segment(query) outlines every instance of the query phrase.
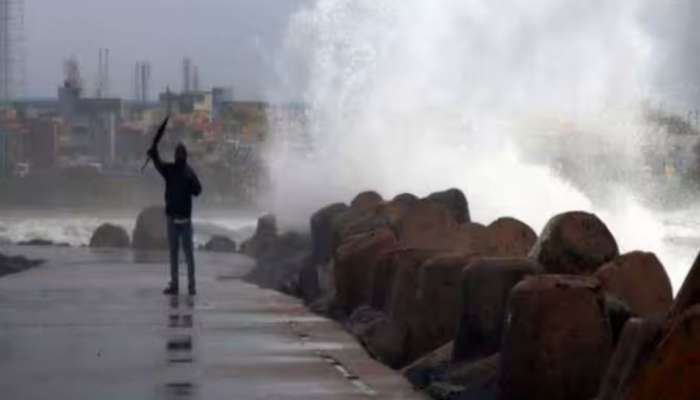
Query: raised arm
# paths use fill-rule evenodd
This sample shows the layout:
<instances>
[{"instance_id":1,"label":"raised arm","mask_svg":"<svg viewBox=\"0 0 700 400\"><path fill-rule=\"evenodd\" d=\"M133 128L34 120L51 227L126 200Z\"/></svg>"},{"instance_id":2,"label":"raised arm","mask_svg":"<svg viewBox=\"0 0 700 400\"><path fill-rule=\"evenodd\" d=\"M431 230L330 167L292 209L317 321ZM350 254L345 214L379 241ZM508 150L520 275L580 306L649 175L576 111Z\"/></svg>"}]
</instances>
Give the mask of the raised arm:
<instances>
[{"instance_id":1,"label":"raised arm","mask_svg":"<svg viewBox=\"0 0 700 400\"><path fill-rule=\"evenodd\" d=\"M157 171L165 178L165 170L164 165L160 157L157 145L153 145L148 151L148 155L150 156Z\"/></svg>"}]
</instances>

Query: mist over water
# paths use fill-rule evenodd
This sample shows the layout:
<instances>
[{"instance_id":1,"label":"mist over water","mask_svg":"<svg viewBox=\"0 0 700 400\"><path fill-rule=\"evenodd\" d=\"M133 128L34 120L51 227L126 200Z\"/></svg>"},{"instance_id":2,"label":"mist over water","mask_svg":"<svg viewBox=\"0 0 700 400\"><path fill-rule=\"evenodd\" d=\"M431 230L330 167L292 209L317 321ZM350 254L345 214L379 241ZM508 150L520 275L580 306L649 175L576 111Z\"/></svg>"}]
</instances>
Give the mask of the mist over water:
<instances>
[{"instance_id":1,"label":"mist over water","mask_svg":"<svg viewBox=\"0 0 700 400\"><path fill-rule=\"evenodd\" d=\"M572 209L596 212L609 226L624 252L638 249L656 252L667 268L677 289L691 263L694 251L668 245L666 216L644 206L645 189L653 186L640 171L641 149L645 142L642 103L654 98L655 46L642 16L648 16L651 1L592 1L530 0L526 1L446 0L318 0L293 16L279 66L290 86L304 82L304 102L309 106L306 132L313 151L298 145L299 126L283 120L275 127L277 140L269 154L274 189L271 208L288 224L302 224L319 206L338 201L350 201L358 191L374 189L388 199L404 191L422 195L452 187L463 189L469 200L473 220L484 224L506 214L520 219L539 231L554 214ZM573 172L562 173L561 162L575 167ZM563 159L553 162L547 155L555 151Z\"/></svg>"}]
</instances>

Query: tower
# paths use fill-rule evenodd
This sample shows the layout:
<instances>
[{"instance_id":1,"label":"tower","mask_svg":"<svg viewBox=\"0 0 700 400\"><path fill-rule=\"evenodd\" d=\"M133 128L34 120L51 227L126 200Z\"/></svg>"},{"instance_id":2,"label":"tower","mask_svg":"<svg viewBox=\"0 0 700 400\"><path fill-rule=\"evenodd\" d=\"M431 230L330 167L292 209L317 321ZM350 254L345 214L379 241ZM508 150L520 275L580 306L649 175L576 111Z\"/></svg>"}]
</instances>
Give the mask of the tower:
<instances>
[{"instance_id":1,"label":"tower","mask_svg":"<svg viewBox=\"0 0 700 400\"><path fill-rule=\"evenodd\" d=\"M191 59L187 57L183 59L183 83L182 92L187 93L191 92L192 88L191 80L192 76L192 64Z\"/></svg>"},{"instance_id":2,"label":"tower","mask_svg":"<svg viewBox=\"0 0 700 400\"><path fill-rule=\"evenodd\" d=\"M109 69L110 65L109 56L109 49L101 48L100 50L99 48L98 63L97 84L96 89L96 97L100 98L108 96L109 88Z\"/></svg>"},{"instance_id":3,"label":"tower","mask_svg":"<svg viewBox=\"0 0 700 400\"><path fill-rule=\"evenodd\" d=\"M200 89L200 81L199 68L196 64L193 68L192 85L192 90L197 93Z\"/></svg>"},{"instance_id":4,"label":"tower","mask_svg":"<svg viewBox=\"0 0 700 400\"><path fill-rule=\"evenodd\" d=\"M148 102L149 93L150 89L151 67L150 63L144 61L142 62L137 62L134 69L134 100L139 102L144 103Z\"/></svg>"},{"instance_id":5,"label":"tower","mask_svg":"<svg viewBox=\"0 0 700 400\"><path fill-rule=\"evenodd\" d=\"M0 0L0 103L8 102L20 95L24 87L24 64L25 60L24 55L23 39L24 27L24 5L23 0Z\"/></svg>"}]
</instances>

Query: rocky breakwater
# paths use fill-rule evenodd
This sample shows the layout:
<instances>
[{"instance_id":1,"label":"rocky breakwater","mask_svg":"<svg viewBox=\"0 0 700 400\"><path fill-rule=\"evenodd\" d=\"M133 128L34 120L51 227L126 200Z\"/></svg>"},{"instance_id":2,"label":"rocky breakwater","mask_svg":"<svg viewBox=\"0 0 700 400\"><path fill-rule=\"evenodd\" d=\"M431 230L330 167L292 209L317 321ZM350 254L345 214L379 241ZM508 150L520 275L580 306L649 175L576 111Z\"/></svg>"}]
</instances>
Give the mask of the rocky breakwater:
<instances>
[{"instance_id":1,"label":"rocky breakwater","mask_svg":"<svg viewBox=\"0 0 700 400\"><path fill-rule=\"evenodd\" d=\"M657 306L658 302L666 305L667 299L658 295L640 302L635 294L625 291L638 308L645 311L636 318L632 318L627 321L604 377L597 400L630 400L665 399L684 400L697 399L700 392L700 348L700 255L696 259L679 292L669 308ZM646 269L656 265L656 260L647 255L637 254L635 258L644 257ZM626 260L621 260L615 268L624 268ZM628 278L641 280L643 275Z\"/></svg>"},{"instance_id":2,"label":"rocky breakwater","mask_svg":"<svg viewBox=\"0 0 700 400\"><path fill-rule=\"evenodd\" d=\"M258 219L257 227L253 237L243 242L240 247L240 252L253 258L257 261L256 267L243 279L263 287L278 290L291 295L298 295L298 284L299 276L308 259L311 249L311 242L308 235L293 232L279 233L276 218L272 215L266 215Z\"/></svg>"},{"instance_id":3,"label":"rocky breakwater","mask_svg":"<svg viewBox=\"0 0 700 400\"><path fill-rule=\"evenodd\" d=\"M467 199L461 191L452 189L421 198L406 193L387 201L375 192L363 192L348 204L336 203L321 208L310 218L310 237L288 233L281 235L271 228L274 217L264 216L248 248L260 265L248 278L256 283L302 297L313 310L341 321L375 358L394 368L401 369L410 381L436 398L483 399L551 399L590 400L600 393L603 399L610 392L618 393L621 386L658 384L648 376L658 376L657 368L670 371L675 353L692 342L679 326L695 321L695 286L685 290L684 306L675 306L667 318L672 301L671 285L663 266L652 253L634 252L620 255L614 236L597 216L583 212L568 212L553 217L539 236L523 222L506 216L486 225L471 221ZM643 357L658 339L661 330L674 341L655 368L636 373Z\"/></svg>"}]
</instances>

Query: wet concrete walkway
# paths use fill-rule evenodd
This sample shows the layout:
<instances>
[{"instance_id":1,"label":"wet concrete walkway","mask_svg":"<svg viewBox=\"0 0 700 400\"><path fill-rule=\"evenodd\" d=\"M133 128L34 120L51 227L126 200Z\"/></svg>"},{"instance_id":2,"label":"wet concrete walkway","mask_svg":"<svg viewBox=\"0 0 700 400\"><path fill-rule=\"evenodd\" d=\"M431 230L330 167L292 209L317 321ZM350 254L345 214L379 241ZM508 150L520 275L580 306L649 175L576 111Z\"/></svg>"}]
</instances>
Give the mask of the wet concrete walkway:
<instances>
[{"instance_id":1,"label":"wet concrete walkway","mask_svg":"<svg viewBox=\"0 0 700 400\"><path fill-rule=\"evenodd\" d=\"M37 399L290 399L421 399L398 374L371 360L350 336L332 322L309 313L294 299L249 285L237 279L251 267L251 261L235 255L198 254L199 295L194 298L185 295L167 297L160 294L166 275L165 257L161 253L137 258L129 251L95 252L85 249L28 248L0 246L0 252L13 255L19 254L51 260L45 266L0 279L0 399Z\"/></svg>"}]
</instances>

